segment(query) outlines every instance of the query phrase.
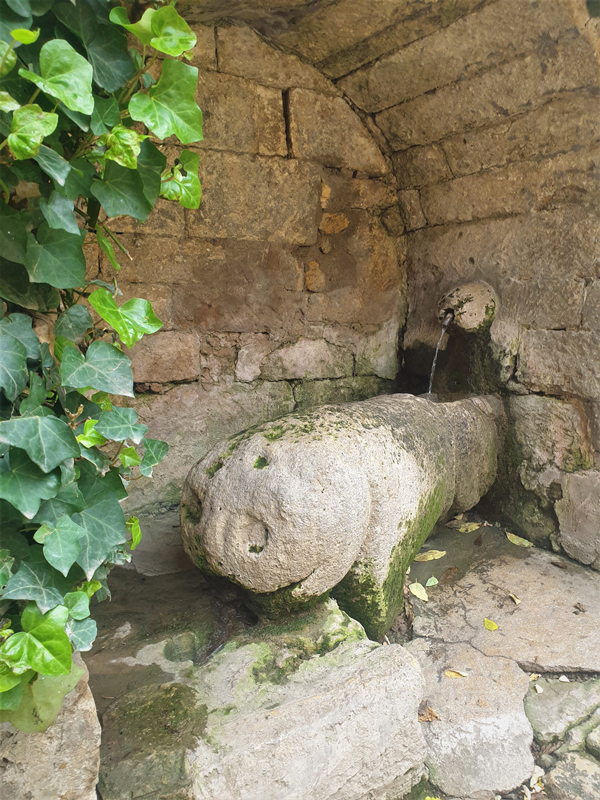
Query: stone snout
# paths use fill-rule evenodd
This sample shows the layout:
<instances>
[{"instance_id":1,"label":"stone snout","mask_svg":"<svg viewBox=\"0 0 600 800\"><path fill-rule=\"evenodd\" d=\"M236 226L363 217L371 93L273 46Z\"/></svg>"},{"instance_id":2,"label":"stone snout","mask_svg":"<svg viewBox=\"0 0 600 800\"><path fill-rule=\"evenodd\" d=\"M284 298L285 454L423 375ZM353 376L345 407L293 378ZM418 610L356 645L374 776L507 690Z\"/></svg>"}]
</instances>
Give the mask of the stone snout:
<instances>
[{"instance_id":1,"label":"stone snout","mask_svg":"<svg viewBox=\"0 0 600 800\"><path fill-rule=\"evenodd\" d=\"M305 415L292 414L242 433L218 445L191 469L184 486L181 509L183 542L187 553L203 571L228 578L248 590L251 601L271 613L313 602L332 590L341 607L362 623L371 638L381 638L402 606L405 570L440 517L472 508L495 482L502 404L494 398L472 398L450 403L436 403L410 395L392 395L349 404L326 406Z\"/></svg>"},{"instance_id":2,"label":"stone snout","mask_svg":"<svg viewBox=\"0 0 600 800\"><path fill-rule=\"evenodd\" d=\"M475 333L483 331L489 328L495 317L498 305L498 300L494 289L488 284L482 281L463 284L448 292L440 300L438 306L438 317L442 323L448 314L452 314L451 329L458 330L468 333Z\"/></svg>"}]
</instances>

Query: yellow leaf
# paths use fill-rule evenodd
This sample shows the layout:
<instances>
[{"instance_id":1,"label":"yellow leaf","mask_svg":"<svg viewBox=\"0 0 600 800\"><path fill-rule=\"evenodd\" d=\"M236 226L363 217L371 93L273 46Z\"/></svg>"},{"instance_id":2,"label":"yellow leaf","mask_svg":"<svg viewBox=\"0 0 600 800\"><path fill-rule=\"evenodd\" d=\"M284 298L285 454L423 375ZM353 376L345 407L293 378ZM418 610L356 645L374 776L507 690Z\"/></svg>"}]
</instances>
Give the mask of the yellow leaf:
<instances>
[{"instance_id":1,"label":"yellow leaf","mask_svg":"<svg viewBox=\"0 0 600 800\"><path fill-rule=\"evenodd\" d=\"M458 531L464 533L469 533L477 530L481 527L480 523L472 522L470 523L466 523L458 527Z\"/></svg>"},{"instance_id":2,"label":"yellow leaf","mask_svg":"<svg viewBox=\"0 0 600 800\"><path fill-rule=\"evenodd\" d=\"M515 604L515 605L519 605L522 601L515 595L513 594L509 594L510 598L512 599Z\"/></svg>"},{"instance_id":3,"label":"yellow leaf","mask_svg":"<svg viewBox=\"0 0 600 800\"><path fill-rule=\"evenodd\" d=\"M423 553L417 555L414 560L418 562L425 562L433 560L438 560L446 555L446 551L430 550Z\"/></svg>"},{"instance_id":4,"label":"yellow leaf","mask_svg":"<svg viewBox=\"0 0 600 800\"><path fill-rule=\"evenodd\" d=\"M506 535L509 541L514 544L523 547L534 547L533 543L525 539L515 535L507 531L506 530Z\"/></svg>"},{"instance_id":5,"label":"yellow leaf","mask_svg":"<svg viewBox=\"0 0 600 800\"><path fill-rule=\"evenodd\" d=\"M532 673L530 676L530 681L535 681L539 679L540 677L540 675L536 673Z\"/></svg>"},{"instance_id":6,"label":"yellow leaf","mask_svg":"<svg viewBox=\"0 0 600 800\"><path fill-rule=\"evenodd\" d=\"M457 678L465 678L469 676L467 674L463 672L458 670L448 669L449 670L445 670L445 676L452 679Z\"/></svg>"},{"instance_id":7,"label":"yellow leaf","mask_svg":"<svg viewBox=\"0 0 600 800\"><path fill-rule=\"evenodd\" d=\"M498 629L498 625L490 619L484 618L484 624L487 630L493 631Z\"/></svg>"},{"instance_id":8,"label":"yellow leaf","mask_svg":"<svg viewBox=\"0 0 600 800\"><path fill-rule=\"evenodd\" d=\"M428 579L426 583L426 587L430 587L434 586L438 584L438 579L433 576Z\"/></svg>"},{"instance_id":9,"label":"yellow leaf","mask_svg":"<svg viewBox=\"0 0 600 800\"><path fill-rule=\"evenodd\" d=\"M409 589L413 595L422 600L428 603L428 596L426 590L420 583L416 582L409 585Z\"/></svg>"}]
</instances>

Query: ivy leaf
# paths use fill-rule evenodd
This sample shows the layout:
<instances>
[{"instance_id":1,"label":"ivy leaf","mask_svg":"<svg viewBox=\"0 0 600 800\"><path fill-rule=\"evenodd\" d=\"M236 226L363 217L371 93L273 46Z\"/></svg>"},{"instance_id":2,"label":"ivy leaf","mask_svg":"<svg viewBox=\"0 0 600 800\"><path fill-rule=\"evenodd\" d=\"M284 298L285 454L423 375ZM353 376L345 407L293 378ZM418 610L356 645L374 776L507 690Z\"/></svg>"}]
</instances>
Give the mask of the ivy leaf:
<instances>
[{"instance_id":1,"label":"ivy leaf","mask_svg":"<svg viewBox=\"0 0 600 800\"><path fill-rule=\"evenodd\" d=\"M57 308L59 301L59 296L57 290L45 284L31 284L26 269L19 264L4 260L0 255L0 296L24 308L35 310L45 311Z\"/></svg>"},{"instance_id":2,"label":"ivy leaf","mask_svg":"<svg viewBox=\"0 0 600 800\"><path fill-rule=\"evenodd\" d=\"M20 107L14 111L10 134L7 139L8 145L12 153L17 160L23 160L36 156L45 137L53 133L58 123L58 115L54 113L44 112L37 103Z\"/></svg>"},{"instance_id":3,"label":"ivy leaf","mask_svg":"<svg viewBox=\"0 0 600 800\"><path fill-rule=\"evenodd\" d=\"M153 467L162 461L165 457L169 448L168 444L164 441L146 438L144 441L144 455L139 467L141 474L147 477L152 477Z\"/></svg>"},{"instance_id":4,"label":"ivy leaf","mask_svg":"<svg viewBox=\"0 0 600 800\"><path fill-rule=\"evenodd\" d=\"M0 441L26 451L31 460L47 474L66 459L79 457L79 449L73 431L64 421L54 416L28 416L26 417L13 417L12 419L0 422Z\"/></svg>"},{"instance_id":5,"label":"ivy leaf","mask_svg":"<svg viewBox=\"0 0 600 800\"><path fill-rule=\"evenodd\" d=\"M108 439L121 442L130 439L135 444L139 444L148 430L147 426L137 422L138 416L135 410L130 408L116 407L113 410L103 413L95 427L97 431Z\"/></svg>"},{"instance_id":6,"label":"ivy leaf","mask_svg":"<svg viewBox=\"0 0 600 800\"><path fill-rule=\"evenodd\" d=\"M61 603L43 614L35 602L30 601L22 612L21 619L21 624L22 628L25 632L29 632L43 624L51 623L64 628L68 618L68 609Z\"/></svg>"},{"instance_id":7,"label":"ivy leaf","mask_svg":"<svg viewBox=\"0 0 600 800\"><path fill-rule=\"evenodd\" d=\"M190 151L185 150L179 155L178 163L161 178L161 196L173 201L177 201L183 208L197 209L201 201L201 185L198 177L199 163L199 155Z\"/></svg>"},{"instance_id":8,"label":"ivy leaf","mask_svg":"<svg viewBox=\"0 0 600 800\"><path fill-rule=\"evenodd\" d=\"M12 29L11 34L14 39L20 43L28 45L34 43L39 38L40 30L38 29L34 31L22 28ZM30 12L30 7L27 12L21 16L27 17ZM30 6L28 2L26 6ZM13 10L15 10L13 3Z\"/></svg>"},{"instance_id":9,"label":"ivy leaf","mask_svg":"<svg viewBox=\"0 0 600 800\"><path fill-rule=\"evenodd\" d=\"M86 502L80 489L75 483L61 489L56 496L42 503L33 521L42 523L53 524L61 517L65 515L69 516L74 513L81 511L85 508Z\"/></svg>"},{"instance_id":10,"label":"ivy leaf","mask_svg":"<svg viewBox=\"0 0 600 800\"><path fill-rule=\"evenodd\" d=\"M96 236L98 244L109 260L109 261L117 273L120 269L120 265L116 259L115 251L112 244L103 234L99 228L96 231Z\"/></svg>"},{"instance_id":11,"label":"ivy leaf","mask_svg":"<svg viewBox=\"0 0 600 800\"><path fill-rule=\"evenodd\" d=\"M10 668L3 664L0 664L0 671L5 670L16 678L19 682L10 689L6 691L0 692L0 720L5 721L5 715L1 712L9 712L18 709L22 702L24 691L24 683L34 675L33 671L20 675L15 675Z\"/></svg>"},{"instance_id":12,"label":"ivy leaf","mask_svg":"<svg viewBox=\"0 0 600 800\"><path fill-rule=\"evenodd\" d=\"M139 21L135 23L130 23L125 9L121 7L116 7L111 10L109 17L110 21L121 26L133 34L145 45L149 45L154 35L152 31L151 22L152 18L157 12L153 9L147 9L144 13Z\"/></svg>"},{"instance_id":13,"label":"ivy leaf","mask_svg":"<svg viewBox=\"0 0 600 800\"><path fill-rule=\"evenodd\" d=\"M153 36L148 44L160 52L176 57L193 48L196 43L196 36L183 18L177 12L173 6L169 5L158 9L152 16L150 20L151 29Z\"/></svg>"},{"instance_id":14,"label":"ivy leaf","mask_svg":"<svg viewBox=\"0 0 600 800\"><path fill-rule=\"evenodd\" d=\"M11 336L21 342L25 348L26 352L26 357L29 361L36 362L40 361L40 342L32 328L32 320L29 316L17 313L14 313L0 320L0 335L4 336L6 335Z\"/></svg>"},{"instance_id":15,"label":"ivy leaf","mask_svg":"<svg viewBox=\"0 0 600 800\"><path fill-rule=\"evenodd\" d=\"M28 669L33 669L45 675L68 675L71 669L72 653L71 644L65 631L57 625L46 623L35 628L30 632L22 632L14 634L0 647L0 659L4 660L15 672L24 672Z\"/></svg>"},{"instance_id":16,"label":"ivy leaf","mask_svg":"<svg viewBox=\"0 0 600 800\"><path fill-rule=\"evenodd\" d=\"M66 347L60 367L60 374L64 386L76 388L90 387L97 390L125 396L134 397L133 390L133 381L130 359L114 346L102 341L95 341L90 345L85 356L73 347Z\"/></svg>"},{"instance_id":17,"label":"ivy leaf","mask_svg":"<svg viewBox=\"0 0 600 800\"><path fill-rule=\"evenodd\" d=\"M2 595L2 600L27 600L34 601L43 613L63 603L63 596L59 590L52 586L52 568L44 562L22 562L18 572L8 581Z\"/></svg>"},{"instance_id":18,"label":"ivy leaf","mask_svg":"<svg viewBox=\"0 0 600 800\"><path fill-rule=\"evenodd\" d=\"M99 433L95 428L95 426L98 420L92 419L88 419L84 424L84 433L77 436L77 440L84 448L91 448L97 446L103 446L106 442L106 438Z\"/></svg>"},{"instance_id":19,"label":"ivy leaf","mask_svg":"<svg viewBox=\"0 0 600 800\"><path fill-rule=\"evenodd\" d=\"M60 471L56 470L49 473L44 473L31 461L23 450L15 449L10 452L10 471L0 472L0 498L5 499L29 519L33 518L38 511L41 501L56 496L60 488Z\"/></svg>"},{"instance_id":20,"label":"ivy leaf","mask_svg":"<svg viewBox=\"0 0 600 800\"><path fill-rule=\"evenodd\" d=\"M50 196L49 201L42 197L39 203L40 209L50 228L55 229L61 229L79 237L80 232L74 212L73 202L57 192L53 191Z\"/></svg>"},{"instance_id":21,"label":"ivy leaf","mask_svg":"<svg viewBox=\"0 0 600 800\"><path fill-rule=\"evenodd\" d=\"M120 338L127 347L131 347L146 334L154 333L162 327L162 323L154 314L150 303L145 300L135 298L118 307L112 295L107 290L99 288L89 297L89 302L106 322L116 330Z\"/></svg>"},{"instance_id":22,"label":"ivy leaf","mask_svg":"<svg viewBox=\"0 0 600 800\"><path fill-rule=\"evenodd\" d=\"M117 468L111 468L102 476L95 467L90 463L80 463L81 476L78 482L79 488L85 499L87 505L92 505L96 504L104 497L109 495L114 496L118 499L125 499L128 495Z\"/></svg>"},{"instance_id":23,"label":"ivy leaf","mask_svg":"<svg viewBox=\"0 0 600 800\"><path fill-rule=\"evenodd\" d=\"M100 136L107 133L120 123L120 116L118 102L113 98L103 98L96 96L94 98L94 110L91 116L91 130L95 135Z\"/></svg>"},{"instance_id":24,"label":"ivy leaf","mask_svg":"<svg viewBox=\"0 0 600 800\"><path fill-rule=\"evenodd\" d=\"M159 196L161 185L161 176L166 164L166 156L147 139L141 145L140 153L137 160L137 170L142 180L144 193L149 203L154 206Z\"/></svg>"},{"instance_id":25,"label":"ivy leaf","mask_svg":"<svg viewBox=\"0 0 600 800\"><path fill-rule=\"evenodd\" d=\"M10 578L12 574L12 568L16 560L10 555L10 551L2 549L0 552L0 589L2 589Z\"/></svg>"},{"instance_id":26,"label":"ivy leaf","mask_svg":"<svg viewBox=\"0 0 600 800\"><path fill-rule=\"evenodd\" d=\"M71 617L76 620L82 620L86 618L90 615L90 610L89 605L90 597L84 590L68 593L64 597L64 605L68 610Z\"/></svg>"},{"instance_id":27,"label":"ivy leaf","mask_svg":"<svg viewBox=\"0 0 600 800\"><path fill-rule=\"evenodd\" d=\"M96 570L106 559L113 547L127 541L125 522L123 512L117 499L114 495L108 494L97 504L85 509L79 514L74 515L73 521L86 530L80 541L82 549L77 559L77 563L83 568L87 578L91 580Z\"/></svg>"},{"instance_id":28,"label":"ivy leaf","mask_svg":"<svg viewBox=\"0 0 600 800\"><path fill-rule=\"evenodd\" d=\"M25 213L16 210L2 202L0 205L0 244L3 254L9 261L13 261L19 263L24 263L26 258L27 238L27 227L30 222L29 215Z\"/></svg>"},{"instance_id":29,"label":"ivy leaf","mask_svg":"<svg viewBox=\"0 0 600 800\"><path fill-rule=\"evenodd\" d=\"M93 327L93 321L87 308L80 304L75 304L59 316L55 324L54 331L55 335L60 335L72 341L76 342L82 338L89 329Z\"/></svg>"},{"instance_id":30,"label":"ivy leaf","mask_svg":"<svg viewBox=\"0 0 600 800\"><path fill-rule=\"evenodd\" d=\"M128 215L142 221L146 220L153 206L148 200L144 192L144 184L140 175L137 170L123 167L110 160L106 165L103 180L94 180L90 190L93 196L98 199L109 217Z\"/></svg>"},{"instance_id":31,"label":"ivy leaf","mask_svg":"<svg viewBox=\"0 0 600 800\"><path fill-rule=\"evenodd\" d=\"M74 200L81 196L88 198L93 179L96 173L94 167L88 162L83 159L74 159L69 162L71 169L62 185L57 181L62 188L60 193L72 200Z\"/></svg>"},{"instance_id":32,"label":"ivy leaf","mask_svg":"<svg viewBox=\"0 0 600 800\"><path fill-rule=\"evenodd\" d=\"M75 562L81 550L79 540L85 532L67 516L62 516L52 525L43 524L34 534L34 540L43 545L44 556L49 563L66 577L70 569Z\"/></svg>"},{"instance_id":33,"label":"ivy leaf","mask_svg":"<svg viewBox=\"0 0 600 800\"><path fill-rule=\"evenodd\" d=\"M70 621L67 626L66 632L75 651L85 652L90 650L97 635L97 625L95 620L91 619L87 619L79 621L77 620Z\"/></svg>"},{"instance_id":34,"label":"ivy leaf","mask_svg":"<svg viewBox=\"0 0 600 800\"><path fill-rule=\"evenodd\" d=\"M151 87L146 94L139 92L133 95L129 104L129 112L133 120L143 122L158 138L163 139L175 134L183 144L188 144L202 139L202 113L194 99L198 76L198 69L174 60L164 60L161 76L157 84Z\"/></svg>"},{"instance_id":35,"label":"ivy leaf","mask_svg":"<svg viewBox=\"0 0 600 800\"><path fill-rule=\"evenodd\" d=\"M148 136L139 134L134 130L117 124L109 133L105 135L101 141L107 148L104 155L106 159L112 160L124 167L131 169L135 169L137 165L137 157L140 152L140 148L141 142Z\"/></svg>"},{"instance_id":36,"label":"ivy leaf","mask_svg":"<svg viewBox=\"0 0 600 800\"><path fill-rule=\"evenodd\" d=\"M85 232L74 234L61 230L53 230L47 222L42 222L37 231L37 242L31 233L28 238L27 256L25 266L33 283L46 283L57 288L73 288L85 285L85 258L83 254L82 247Z\"/></svg>"},{"instance_id":37,"label":"ivy leaf","mask_svg":"<svg viewBox=\"0 0 600 800\"><path fill-rule=\"evenodd\" d=\"M131 447L126 447L120 452L119 457L123 467L127 468L133 466L139 465L141 462L141 458L136 451L134 447L130 446Z\"/></svg>"},{"instance_id":38,"label":"ivy leaf","mask_svg":"<svg viewBox=\"0 0 600 800\"><path fill-rule=\"evenodd\" d=\"M80 443L81 453L81 457L93 464L98 472L105 473L110 463L110 459L106 454L99 450L94 446L89 448Z\"/></svg>"},{"instance_id":39,"label":"ivy leaf","mask_svg":"<svg viewBox=\"0 0 600 800\"><path fill-rule=\"evenodd\" d=\"M67 109L87 115L93 113L94 103L92 92L92 83L93 71L92 67L84 57L78 54L70 44L63 39L53 39L42 46L39 58L41 76L24 69L19 69L19 76L31 81L45 93L55 98L63 103Z\"/></svg>"},{"instance_id":40,"label":"ivy leaf","mask_svg":"<svg viewBox=\"0 0 600 800\"><path fill-rule=\"evenodd\" d=\"M44 145L41 145L37 154L34 159L47 174L55 180L60 186L64 186L67 177L71 169L71 164L50 148Z\"/></svg>"},{"instance_id":41,"label":"ivy leaf","mask_svg":"<svg viewBox=\"0 0 600 800\"><path fill-rule=\"evenodd\" d=\"M23 676L15 673L5 664L0 663L0 694L0 699L4 700L1 695L5 693L22 682Z\"/></svg>"},{"instance_id":42,"label":"ivy leaf","mask_svg":"<svg viewBox=\"0 0 600 800\"><path fill-rule=\"evenodd\" d=\"M142 537L141 529L138 516L133 516L127 519L126 524L127 531L131 534L131 539L128 545L133 552L141 541Z\"/></svg>"},{"instance_id":43,"label":"ivy leaf","mask_svg":"<svg viewBox=\"0 0 600 800\"><path fill-rule=\"evenodd\" d=\"M7 113L15 110L20 107L20 103L15 100L8 92L4 91L0 91L0 111L7 112ZM2 41L0 44L4 44Z\"/></svg>"},{"instance_id":44,"label":"ivy leaf","mask_svg":"<svg viewBox=\"0 0 600 800\"><path fill-rule=\"evenodd\" d=\"M0 387L8 400L14 402L27 384L28 375L26 358L27 354L26 348L20 341L6 333L0 327Z\"/></svg>"},{"instance_id":45,"label":"ivy leaf","mask_svg":"<svg viewBox=\"0 0 600 800\"><path fill-rule=\"evenodd\" d=\"M8 43L0 39L0 63L4 63L0 72L0 78L1 78L8 74L13 69L17 62L17 57L14 49L10 48Z\"/></svg>"}]
</instances>

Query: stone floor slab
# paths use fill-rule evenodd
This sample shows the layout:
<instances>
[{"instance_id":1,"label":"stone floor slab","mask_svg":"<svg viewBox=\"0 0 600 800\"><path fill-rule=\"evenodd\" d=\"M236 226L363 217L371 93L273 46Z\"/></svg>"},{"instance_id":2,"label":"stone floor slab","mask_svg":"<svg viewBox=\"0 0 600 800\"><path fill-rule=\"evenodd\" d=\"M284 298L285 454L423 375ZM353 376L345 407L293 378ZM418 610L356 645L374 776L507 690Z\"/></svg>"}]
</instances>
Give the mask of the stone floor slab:
<instances>
[{"instance_id":1,"label":"stone floor slab","mask_svg":"<svg viewBox=\"0 0 600 800\"><path fill-rule=\"evenodd\" d=\"M597 800L600 796L600 763L586 756L576 753L570 753L561 759L545 778L545 790L550 800Z\"/></svg>"},{"instance_id":2,"label":"stone floor slab","mask_svg":"<svg viewBox=\"0 0 600 800\"><path fill-rule=\"evenodd\" d=\"M541 744L550 744L563 738L566 732L583 722L600 707L600 678L583 682L573 682L565 683L558 680L549 680L542 678L536 682L542 690L541 694L531 689L525 701L525 712L532 725L536 739Z\"/></svg>"}]
</instances>

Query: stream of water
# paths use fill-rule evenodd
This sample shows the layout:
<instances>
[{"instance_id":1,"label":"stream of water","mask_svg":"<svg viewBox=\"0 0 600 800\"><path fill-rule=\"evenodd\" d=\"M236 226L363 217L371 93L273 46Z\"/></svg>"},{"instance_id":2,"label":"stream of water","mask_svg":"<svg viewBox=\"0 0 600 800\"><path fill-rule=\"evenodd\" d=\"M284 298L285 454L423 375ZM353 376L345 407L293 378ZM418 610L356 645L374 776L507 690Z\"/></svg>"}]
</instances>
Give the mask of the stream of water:
<instances>
[{"instance_id":1,"label":"stream of water","mask_svg":"<svg viewBox=\"0 0 600 800\"><path fill-rule=\"evenodd\" d=\"M428 390L428 394L432 393L433 384L436 367L439 351L443 338L448 326L453 318L453 314L449 313L445 317L442 325L440 337L437 344L431 370Z\"/></svg>"}]
</instances>

